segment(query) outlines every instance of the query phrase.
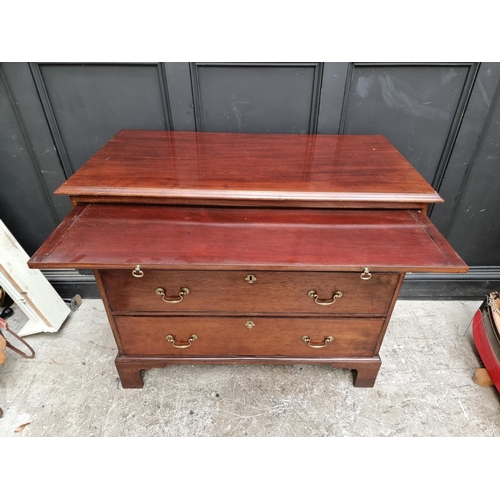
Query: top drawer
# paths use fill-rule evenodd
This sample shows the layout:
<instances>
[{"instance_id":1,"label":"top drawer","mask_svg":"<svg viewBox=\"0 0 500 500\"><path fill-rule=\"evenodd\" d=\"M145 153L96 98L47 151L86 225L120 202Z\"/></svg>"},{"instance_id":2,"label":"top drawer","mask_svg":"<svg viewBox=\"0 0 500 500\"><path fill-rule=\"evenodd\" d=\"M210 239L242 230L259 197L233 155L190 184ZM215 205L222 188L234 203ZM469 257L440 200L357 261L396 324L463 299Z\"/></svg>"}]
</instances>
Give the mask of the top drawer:
<instances>
[{"instance_id":1,"label":"top drawer","mask_svg":"<svg viewBox=\"0 0 500 500\"><path fill-rule=\"evenodd\" d=\"M262 313L283 314L289 313L301 314L386 314L394 294L399 275L395 273L373 273L370 279L362 280L359 272L330 272L218 271L145 270L143 277L135 278L129 270L100 270L110 306L114 313L133 312L157 312L178 314L184 312L231 314L237 313L254 314ZM181 293L181 289L188 289L189 293Z\"/></svg>"}]
</instances>

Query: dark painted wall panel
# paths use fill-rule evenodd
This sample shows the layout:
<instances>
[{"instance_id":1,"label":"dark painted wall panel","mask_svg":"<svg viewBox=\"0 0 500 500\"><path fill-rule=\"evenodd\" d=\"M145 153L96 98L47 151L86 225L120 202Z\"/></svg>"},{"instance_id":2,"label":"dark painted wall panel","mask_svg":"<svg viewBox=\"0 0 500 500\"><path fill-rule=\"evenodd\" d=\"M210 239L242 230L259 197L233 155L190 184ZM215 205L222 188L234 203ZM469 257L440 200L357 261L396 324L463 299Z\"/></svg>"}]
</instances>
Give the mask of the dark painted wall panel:
<instances>
[{"instance_id":1,"label":"dark painted wall panel","mask_svg":"<svg viewBox=\"0 0 500 500\"><path fill-rule=\"evenodd\" d=\"M313 121L317 121L317 105L314 101L316 83L318 78L318 67L310 66L231 66L193 65L197 75L199 94L199 103L195 103L195 108L200 114L201 130L216 132L271 133L308 133L311 128L311 115Z\"/></svg>"},{"instance_id":2,"label":"dark painted wall panel","mask_svg":"<svg viewBox=\"0 0 500 500\"><path fill-rule=\"evenodd\" d=\"M191 82L190 65L188 62L164 62L167 83L172 121L172 129L182 131L195 131L194 107Z\"/></svg>"},{"instance_id":3,"label":"dark painted wall panel","mask_svg":"<svg viewBox=\"0 0 500 500\"><path fill-rule=\"evenodd\" d=\"M321 97L317 132L323 134L338 134L340 130L346 81L349 67L349 63L345 62L325 62L324 66L321 90Z\"/></svg>"},{"instance_id":4,"label":"dark painted wall panel","mask_svg":"<svg viewBox=\"0 0 500 500\"><path fill-rule=\"evenodd\" d=\"M45 188L47 198L46 202L48 207L52 207L57 216L57 220L61 221L72 208L68 197L56 196L52 193L66 180L55 144L52 139L51 133L33 79L28 63L1 64L6 83L9 88L12 100L15 104L19 121L23 126L25 137L29 138L31 158L34 163L33 169L34 175L38 175L39 179ZM33 183L32 189L40 189L39 183ZM21 205L17 210L23 210ZM11 175L10 171L7 175Z\"/></svg>"},{"instance_id":5,"label":"dark painted wall panel","mask_svg":"<svg viewBox=\"0 0 500 500\"><path fill-rule=\"evenodd\" d=\"M500 63L481 63L464 116L462 124L441 184L439 191L446 203L438 204L433 207L431 219L442 233L447 237L452 219L461 195L461 188L470 166L474 159L479 141L488 118L491 105L500 82ZM469 185L466 189L474 189L474 185Z\"/></svg>"},{"instance_id":6,"label":"dark painted wall panel","mask_svg":"<svg viewBox=\"0 0 500 500\"><path fill-rule=\"evenodd\" d=\"M167 129L167 120L164 110L159 71L156 65L98 65L42 64L39 67L55 118L73 171L75 171L107 142L116 133L123 128L142 129Z\"/></svg>"},{"instance_id":7,"label":"dark painted wall panel","mask_svg":"<svg viewBox=\"0 0 500 500\"><path fill-rule=\"evenodd\" d=\"M56 214L48 201L44 187L37 172L30 147L20 122L5 79L0 68L0 218L25 250L30 254L35 251L53 230L58 221Z\"/></svg>"},{"instance_id":8,"label":"dark painted wall panel","mask_svg":"<svg viewBox=\"0 0 500 500\"><path fill-rule=\"evenodd\" d=\"M462 190L462 194L455 212L447 238L469 265L474 266L479 265L500 266L500 91L498 88L481 141L469 170Z\"/></svg>"},{"instance_id":9,"label":"dark painted wall panel","mask_svg":"<svg viewBox=\"0 0 500 500\"><path fill-rule=\"evenodd\" d=\"M387 136L412 165L424 176L429 183L433 182L458 105L468 72L468 66L427 66L423 65L397 66L361 66L354 67L347 103L344 134L381 134Z\"/></svg>"}]
</instances>

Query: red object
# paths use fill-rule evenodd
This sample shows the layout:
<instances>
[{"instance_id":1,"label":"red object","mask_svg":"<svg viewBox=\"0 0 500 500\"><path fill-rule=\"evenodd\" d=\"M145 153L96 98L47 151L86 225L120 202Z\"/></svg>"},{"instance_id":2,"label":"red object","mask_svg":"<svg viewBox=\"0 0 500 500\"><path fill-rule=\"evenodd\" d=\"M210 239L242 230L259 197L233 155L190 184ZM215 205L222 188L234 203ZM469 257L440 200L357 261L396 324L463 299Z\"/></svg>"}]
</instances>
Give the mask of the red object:
<instances>
[{"instance_id":1,"label":"red object","mask_svg":"<svg viewBox=\"0 0 500 500\"><path fill-rule=\"evenodd\" d=\"M499 334L496 329L492 316L492 311L486 300L474 315L472 326L472 331L475 344L482 361L496 388L500 393L500 349Z\"/></svg>"}]
</instances>

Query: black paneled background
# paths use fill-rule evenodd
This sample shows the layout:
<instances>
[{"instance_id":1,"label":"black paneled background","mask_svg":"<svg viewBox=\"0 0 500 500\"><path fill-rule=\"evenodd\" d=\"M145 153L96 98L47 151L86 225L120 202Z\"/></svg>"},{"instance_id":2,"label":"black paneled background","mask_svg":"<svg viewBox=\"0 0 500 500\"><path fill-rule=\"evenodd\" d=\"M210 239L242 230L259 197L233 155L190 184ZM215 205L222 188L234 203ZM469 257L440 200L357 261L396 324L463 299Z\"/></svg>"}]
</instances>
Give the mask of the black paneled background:
<instances>
[{"instance_id":1,"label":"black paneled background","mask_svg":"<svg viewBox=\"0 0 500 500\"><path fill-rule=\"evenodd\" d=\"M430 217L472 269L466 276L408 275L401 296L433 298L478 298L500 284L500 231L498 175L500 171L500 108L499 101L500 63L185 63L78 64L68 63L1 63L0 71L0 217L29 254L40 245L70 209L68 199L52 195L54 190L121 129L159 129L262 133L301 133L384 134L440 193L446 202L432 208ZM68 271L47 274L61 294L67 296L78 292L88 296L97 294L93 278Z\"/></svg>"}]
</instances>

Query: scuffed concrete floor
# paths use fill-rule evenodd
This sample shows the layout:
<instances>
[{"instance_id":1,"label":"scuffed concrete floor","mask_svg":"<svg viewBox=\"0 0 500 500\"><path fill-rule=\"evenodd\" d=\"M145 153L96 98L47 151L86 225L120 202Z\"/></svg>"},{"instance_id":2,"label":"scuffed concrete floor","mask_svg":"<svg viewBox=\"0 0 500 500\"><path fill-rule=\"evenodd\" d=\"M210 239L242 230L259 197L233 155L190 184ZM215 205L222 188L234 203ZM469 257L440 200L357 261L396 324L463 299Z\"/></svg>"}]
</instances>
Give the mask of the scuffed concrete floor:
<instances>
[{"instance_id":1,"label":"scuffed concrete floor","mask_svg":"<svg viewBox=\"0 0 500 500\"><path fill-rule=\"evenodd\" d=\"M480 302L398 301L380 353L383 363L375 387L371 389L353 388L351 372L326 366L240 365L176 365L146 372L144 390L122 390L114 365L115 344L100 300L83 300L81 307L70 315L63 328L57 334L39 334L26 337L38 354L33 360L27 360L9 351L7 362L0 366L0 406L5 411L0 423L0 436L26 437L31 436L500 436L500 398L495 388L475 386L471 378L477 367L482 366L472 340L470 322ZM8 321L13 330L23 323L22 313L18 311ZM21 432L14 432L20 425L30 422Z\"/></svg>"}]
</instances>

